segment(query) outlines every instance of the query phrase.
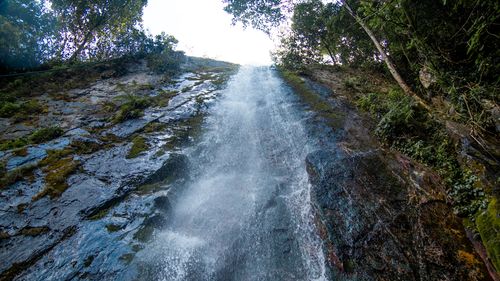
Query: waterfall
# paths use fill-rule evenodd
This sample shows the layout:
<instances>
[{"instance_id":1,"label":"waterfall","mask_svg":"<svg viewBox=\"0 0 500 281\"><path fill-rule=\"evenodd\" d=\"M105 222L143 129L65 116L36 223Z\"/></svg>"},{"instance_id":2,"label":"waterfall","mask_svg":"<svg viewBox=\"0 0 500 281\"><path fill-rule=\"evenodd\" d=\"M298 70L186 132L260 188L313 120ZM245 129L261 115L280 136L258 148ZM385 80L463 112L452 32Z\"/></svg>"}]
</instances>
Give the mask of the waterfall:
<instances>
[{"instance_id":1,"label":"waterfall","mask_svg":"<svg viewBox=\"0 0 500 281\"><path fill-rule=\"evenodd\" d=\"M204 125L204 132L198 145L185 150L192 164L191 179L174 203L168 227L155 237L155 241L137 255L139 262L150 265L149 275L156 280L326 280L325 263L320 239L315 229L309 194L310 190L304 160L307 154L313 149L304 128L303 113L297 107L297 98L281 79L275 71L267 67L242 67L229 83L219 99L211 108Z\"/></svg>"}]
</instances>

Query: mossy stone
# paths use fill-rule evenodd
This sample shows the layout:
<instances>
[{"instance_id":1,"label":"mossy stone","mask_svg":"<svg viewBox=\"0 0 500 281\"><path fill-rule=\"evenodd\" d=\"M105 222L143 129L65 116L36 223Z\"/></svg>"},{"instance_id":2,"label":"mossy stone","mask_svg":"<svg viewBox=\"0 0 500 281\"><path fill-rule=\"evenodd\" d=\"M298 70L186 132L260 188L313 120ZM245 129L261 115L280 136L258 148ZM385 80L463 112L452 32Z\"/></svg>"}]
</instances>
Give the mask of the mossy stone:
<instances>
[{"instance_id":1,"label":"mossy stone","mask_svg":"<svg viewBox=\"0 0 500 281\"><path fill-rule=\"evenodd\" d=\"M500 272L500 205L497 198L493 198L490 202L486 211L479 215L476 220L476 225L479 232L484 245L487 251L489 257L492 263L498 272Z\"/></svg>"}]
</instances>

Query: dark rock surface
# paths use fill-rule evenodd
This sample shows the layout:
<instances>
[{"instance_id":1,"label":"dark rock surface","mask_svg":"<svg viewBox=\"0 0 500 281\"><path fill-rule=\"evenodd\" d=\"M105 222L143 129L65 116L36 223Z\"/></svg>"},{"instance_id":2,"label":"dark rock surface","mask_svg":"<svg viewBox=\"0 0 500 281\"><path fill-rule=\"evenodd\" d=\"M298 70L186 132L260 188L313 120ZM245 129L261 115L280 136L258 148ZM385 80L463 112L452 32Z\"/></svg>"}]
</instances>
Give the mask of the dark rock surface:
<instances>
[{"instance_id":1,"label":"dark rock surface","mask_svg":"<svg viewBox=\"0 0 500 281\"><path fill-rule=\"evenodd\" d=\"M173 141L178 139L180 134L188 141L192 140L191 132L201 121L208 102L216 98L221 85L215 85L213 81L231 73L235 66L223 63L224 72L201 71L192 65L185 68L186 73L170 83L165 82L161 75L149 74L145 64L133 67L124 77L105 77L87 88L70 90L64 100L56 100L46 94L38 98L47 105L49 114L40 116L37 120L46 126L57 125L65 130L64 136L46 143L28 146L24 156L15 155L15 151L1 151L0 161L5 162L7 172L32 165L34 169L31 176L27 176L0 190L0 280L48 280L91 279L109 280L124 269L155 231L167 222L170 206L171 190L182 185L188 171L188 159L180 152L182 143ZM135 88L145 84L144 88L169 89L170 95L164 103L145 109L142 117L118 123L108 122L114 113L103 110L102 105L122 95L122 89L129 87ZM67 156L78 163L77 169L66 178L67 187L58 197L52 198L45 196L34 200L37 194L47 186L46 175L50 171L41 160L50 159L50 153L63 153L57 161ZM12 124L2 118L2 135L16 137L30 134L35 129ZM131 140L138 135L143 137L149 148L134 158L127 157L132 146ZM137 95L152 96L155 90L138 90Z\"/></svg>"},{"instance_id":2,"label":"dark rock surface","mask_svg":"<svg viewBox=\"0 0 500 281\"><path fill-rule=\"evenodd\" d=\"M468 239L461 221L454 215L441 180L436 173L398 153L381 147L371 131L370 122L340 98L320 92L317 96L331 107L333 113L342 114L343 118L333 124L318 115L313 114L310 120L310 133L322 139L317 145L320 149L308 155L306 162L312 188L311 196L314 202L317 215L317 227L324 242L325 252L330 266L332 279L337 280L491 280L487 270ZM308 85L315 85L314 81L308 81ZM316 90L319 86L309 87Z\"/></svg>"}]
</instances>

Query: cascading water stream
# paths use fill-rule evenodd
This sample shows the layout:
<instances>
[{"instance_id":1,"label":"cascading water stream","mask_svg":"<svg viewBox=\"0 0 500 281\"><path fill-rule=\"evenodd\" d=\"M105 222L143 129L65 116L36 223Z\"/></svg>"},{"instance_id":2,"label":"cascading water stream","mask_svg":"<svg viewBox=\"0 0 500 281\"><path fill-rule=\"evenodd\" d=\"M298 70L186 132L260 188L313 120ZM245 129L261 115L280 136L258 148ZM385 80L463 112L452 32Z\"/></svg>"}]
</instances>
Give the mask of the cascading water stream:
<instances>
[{"instance_id":1,"label":"cascading water stream","mask_svg":"<svg viewBox=\"0 0 500 281\"><path fill-rule=\"evenodd\" d=\"M137 258L142 263L150 265L149 277L158 280L325 280L325 261L320 240L315 230L309 195L309 185L304 160L311 149L299 111L293 107L297 99L274 71L268 68L242 67L229 83L220 100L212 107L210 116L206 118L205 133L199 145L186 151L192 164L191 181L174 203L169 225L148 248L142 251Z\"/></svg>"}]
</instances>

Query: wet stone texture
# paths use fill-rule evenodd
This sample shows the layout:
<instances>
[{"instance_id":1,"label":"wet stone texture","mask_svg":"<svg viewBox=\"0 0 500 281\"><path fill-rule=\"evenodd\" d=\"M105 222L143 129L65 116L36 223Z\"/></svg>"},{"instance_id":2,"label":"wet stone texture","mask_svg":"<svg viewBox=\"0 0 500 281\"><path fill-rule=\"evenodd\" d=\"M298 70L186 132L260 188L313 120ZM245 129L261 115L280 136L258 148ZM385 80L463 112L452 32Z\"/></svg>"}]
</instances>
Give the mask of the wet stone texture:
<instances>
[{"instance_id":1,"label":"wet stone texture","mask_svg":"<svg viewBox=\"0 0 500 281\"><path fill-rule=\"evenodd\" d=\"M310 135L319 136L318 150L308 155L305 161L312 189L311 194L317 214L316 223L318 231L324 242L324 247L333 280L490 280L490 276L478 254L477 255L467 237L461 222L453 213L440 179L436 173L396 152L381 148L376 139L370 131L370 122L362 117L350 106L337 97L335 93L328 95L316 92L319 97L331 106L333 112L341 112L345 117L333 126L329 125L318 114L313 114L309 121ZM312 86L316 82L308 81ZM318 88L310 86L313 90Z\"/></svg>"},{"instance_id":2,"label":"wet stone texture","mask_svg":"<svg viewBox=\"0 0 500 281\"><path fill-rule=\"evenodd\" d=\"M14 150L0 152L0 161L5 163L6 172L30 170L13 183L0 188L0 280L49 280L91 279L110 280L126 267L168 217L172 190L181 187L186 179L189 161L182 153L182 147L195 139L192 132L200 129L204 111L217 96L224 83L236 69L234 65L218 63L213 67L207 62L197 63L197 59L189 59L184 68L184 74L165 81L164 76L150 73L144 63L130 64L127 74L117 77L106 77L83 89L73 89L64 93L64 99L54 99L52 94L36 97L48 107L47 114L39 116L37 125L15 124L8 119L1 119L2 136L15 138L31 134L37 126L59 126L65 131L63 136L49 142L28 146L21 156ZM149 105L140 117L117 122L112 121L116 112L105 109L106 103L118 103L126 93L150 99ZM62 192L56 196L36 196L48 186L47 175L59 169L58 161L73 161L78 165L65 178ZM144 140L146 148L130 158L130 152L138 135ZM180 131L184 142L178 141Z\"/></svg>"}]
</instances>

